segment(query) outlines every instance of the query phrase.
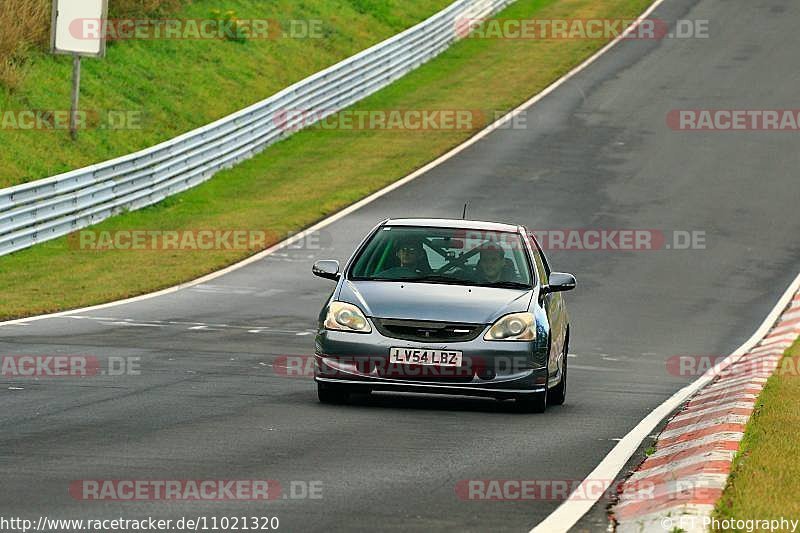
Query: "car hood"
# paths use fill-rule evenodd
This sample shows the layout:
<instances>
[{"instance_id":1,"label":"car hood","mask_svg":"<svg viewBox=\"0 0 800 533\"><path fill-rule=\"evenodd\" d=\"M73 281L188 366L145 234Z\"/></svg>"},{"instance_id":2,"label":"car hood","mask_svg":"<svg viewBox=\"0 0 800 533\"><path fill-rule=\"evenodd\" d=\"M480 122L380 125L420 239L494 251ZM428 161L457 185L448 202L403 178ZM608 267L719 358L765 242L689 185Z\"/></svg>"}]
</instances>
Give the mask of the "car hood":
<instances>
[{"instance_id":1,"label":"car hood","mask_svg":"<svg viewBox=\"0 0 800 533\"><path fill-rule=\"evenodd\" d=\"M424 283L361 281L352 281L346 280L342 285L338 300L357 305L370 317L489 324L501 316L510 313L527 311L533 291L529 289L512 289Z\"/></svg>"}]
</instances>

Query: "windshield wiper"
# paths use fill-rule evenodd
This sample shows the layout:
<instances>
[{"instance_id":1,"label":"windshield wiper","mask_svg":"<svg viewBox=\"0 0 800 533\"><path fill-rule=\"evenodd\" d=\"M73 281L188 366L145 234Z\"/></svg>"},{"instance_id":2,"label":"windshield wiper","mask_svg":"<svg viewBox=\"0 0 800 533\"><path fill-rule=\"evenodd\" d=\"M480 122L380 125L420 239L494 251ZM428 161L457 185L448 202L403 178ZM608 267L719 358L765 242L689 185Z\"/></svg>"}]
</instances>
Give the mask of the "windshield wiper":
<instances>
[{"instance_id":1,"label":"windshield wiper","mask_svg":"<svg viewBox=\"0 0 800 533\"><path fill-rule=\"evenodd\" d=\"M404 282L411 281L415 278L405 278L383 277L354 277L349 279L353 281L376 281L397 282Z\"/></svg>"},{"instance_id":2,"label":"windshield wiper","mask_svg":"<svg viewBox=\"0 0 800 533\"><path fill-rule=\"evenodd\" d=\"M406 277L364 277L352 278L353 281L380 281L404 283L426 282L439 283L469 284L469 282L444 276L428 275L430 276Z\"/></svg>"},{"instance_id":3,"label":"windshield wiper","mask_svg":"<svg viewBox=\"0 0 800 533\"><path fill-rule=\"evenodd\" d=\"M410 278L405 281L414 282L426 282L437 283L466 285L470 285L472 283L470 281L446 276L436 275L427 275L414 278Z\"/></svg>"},{"instance_id":4,"label":"windshield wiper","mask_svg":"<svg viewBox=\"0 0 800 533\"><path fill-rule=\"evenodd\" d=\"M496 288L522 289L529 289L532 287L529 285L524 283L511 281L499 281L495 282L490 282L480 283L480 287L481 286Z\"/></svg>"}]
</instances>

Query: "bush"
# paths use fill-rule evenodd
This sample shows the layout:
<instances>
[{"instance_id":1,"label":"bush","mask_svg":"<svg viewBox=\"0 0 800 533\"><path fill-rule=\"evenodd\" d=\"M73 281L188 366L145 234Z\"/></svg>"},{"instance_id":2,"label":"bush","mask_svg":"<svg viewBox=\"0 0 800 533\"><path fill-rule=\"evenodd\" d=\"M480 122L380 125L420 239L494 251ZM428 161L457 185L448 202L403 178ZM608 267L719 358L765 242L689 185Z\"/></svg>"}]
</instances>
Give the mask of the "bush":
<instances>
[{"instance_id":1,"label":"bush","mask_svg":"<svg viewBox=\"0 0 800 533\"><path fill-rule=\"evenodd\" d=\"M109 0L109 18L121 18L139 16L156 17L166 15L176 11L185 3L184 0Z\"/></svg>"},{"instance_id":2,"label":"bush","mask_svg":"<svg viewBox=\"0 0 800 533\"><path fill-rule=\"evenodd\" d=\"M226 39L232 41L241 43L246 41L247 38L245 30L239 26L239 20L236 15L236 12L232 10L223 11L219 9L214 9L210 11L211 20L215 20L224 25L223 27L227 28L224 34Z\"/></svg>"},{"instance_id":3,"label":"bush","mask_svg":"<svg viewBox=\"0 0 800 533\"><path fill-rule=\"evenodd\" d=\"M32 48L47 46L49 33L50 0L1 0L0 5L0 83L12 89L17 86L20 80L20 70L28 53Z\"/></svg>"},{"instance_id":4,"label":"bush","mask_svg":"<svg viewBox=\"0 0 800 533\"><path fill-rule=\"evenodd\" d=\"M12 90L18 86L22 76L21 71L27 58L33 49L46 50L49 46L51 7L51 0L0 0L0 84ZM166 15L177 10L190 0L109 0L109 18L140 17L157 17Z\"/></svg>"}]
</instances>

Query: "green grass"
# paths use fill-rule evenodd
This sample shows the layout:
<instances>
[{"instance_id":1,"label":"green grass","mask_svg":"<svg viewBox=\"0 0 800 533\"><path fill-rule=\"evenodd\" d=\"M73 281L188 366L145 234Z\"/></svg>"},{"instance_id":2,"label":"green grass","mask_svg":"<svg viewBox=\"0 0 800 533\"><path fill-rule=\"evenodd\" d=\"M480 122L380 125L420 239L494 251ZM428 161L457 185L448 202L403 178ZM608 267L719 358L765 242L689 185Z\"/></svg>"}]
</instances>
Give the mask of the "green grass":
<instances>
[{"instance_id":1,"label":"green grass","mask_svg":"<svg viewBox=\"0 0 800 533\"><path fill-rule=\"evenodd\" d=\"M417 132L382 130L344 131L309 129L273 146L256 157L220 174L201 186L152 207L110 219L99 225L98 229L267 229L280 234L299 230L411 172L473 135L475 131L444 130ZM70 249L64 237L0 259L0 318L18 317L93 304L152 291L186 281L242 259L249 253L217 251L203 252L89 252ZM537 93L605 44L599 41L581 40L538 41L473 39L461 41L441 56L354 107L361 110L392 109L463 109L508 110ZM651 0L520 0L498 16L502 18L627 18L639 15Z\"/></svg>"},{"instance_id":2,"label":"green grass","mask_svg":"<svg viewBox=\"0 0 800 533\"><path fill-rule=\"evenodd\" d=\"M109 110L131 111L141 116L141 128L107 130L92 128L82 132L76 144L71 142L66 131L30 131L0 128L0 188L45 177L137 151L218 119L267 97L283 88L427 18L448 5L450 0L215 0L195 0L170 18L209 18L212 9L233 10L240 19L277 19L287 25L290 20L319 20L324 38L253 39L243 43L224 40L125 40L111 43L105 59L84 59L82 63L81 109L104 113ZM71 84L71 58L42 52L32 53L27 62L21 85L13 92L0 87L0 110L69 110Z\"/></svg>"},{"instance_id":3,"label":"green grass","mask_svg":"<svg viewBox=\"0 0 800 533\"><path fill-rule=\"evenodd\" d=\"M777 372L769 380L759 396L754 414L749 422L738 452L726 487L715 511L716 517L720 519L800 519L800 462L797 457L800 446L800 378L798 374L800 358L800 339L788 352Z\"/></svg>"}]
</instances>

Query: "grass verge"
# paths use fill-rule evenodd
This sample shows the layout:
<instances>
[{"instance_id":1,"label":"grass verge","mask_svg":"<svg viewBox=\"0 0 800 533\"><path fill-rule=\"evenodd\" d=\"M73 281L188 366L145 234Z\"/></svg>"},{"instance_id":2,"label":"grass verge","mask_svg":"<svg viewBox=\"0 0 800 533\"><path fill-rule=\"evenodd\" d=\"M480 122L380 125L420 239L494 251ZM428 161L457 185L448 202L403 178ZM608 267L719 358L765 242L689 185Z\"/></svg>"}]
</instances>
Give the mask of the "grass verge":
<instances>
[{"instance_id":1,"label":"grass verge","mask_svg":"<svg viewBox=\"0 0 800 533\"><path fill-rule=\"evenodd\" d=\"M115 217L96 226L98 230L146 229L150 230L233 229L262 229L277 235L297 231L408 174L474 134L482 126L476 123L474 128L406 132L386 129L336 130L312 128L299 133L200 186L147 209ZM195 278L246 257L250 252L212 251L135 252L125 251L91 252L72 249L64 237L0 259L0 318L12 318L84 306L149 292ZM599 40L534 40L466 39L411 74L355 106L355 110L464 109L508 110L540 91L606 43ZM641 13L651 0L521 0L497 16L501 18L568 19L631 18Z\"/></svg>"},{"instance_id":2,"label":"grass verge","mask_svg":"<svg viewBox=\"0 0 800 533\"><path fill-rule=\"evenodd\" d=\"M220 118L263 99L300 80L425 19L447 6L451 0L315 0L307 3L294 0L195 0L182 5L174 0L126 0L122 5L116 0L112 2L112 17L141 18L130 13L152 12L157 4L179 10L167 16L171 19L200 20L219 17L212 10L233 11L240 20L264 19L278 21L286 34L273 33L274 38L255 38L242 42L218 39L134 39L111 42L105 59L85 59L82 63L81 109L86 112L87 124L74 144L65 130L30 129L17 112L27 110L54 111L63 117L69 109L71 82L71 57L52 55L40 48L26 51L14 89L0 87L0 188L53 175L143 149ZM38 6L50 0L36 0ZM12 0L29 4L32 0Z\"/></svg>"},{"instance_id":3,"label":"grass verge","mask_svg":"<svg viewBox=\"0 0 800 533\"><path fill-rule=\"evenodd\" d=\"M796 497L800 490L800 463L797 459L800 440L800 377L797 372L797 363L800 357L800 339L788 351L777 372L768 381L758 399L755 412L748 425L732 468L732 472L722 496L715 509L715 515L720 521L727 519L751 520L800 519L800 500Z\"/></svg>"}]
</instances>

